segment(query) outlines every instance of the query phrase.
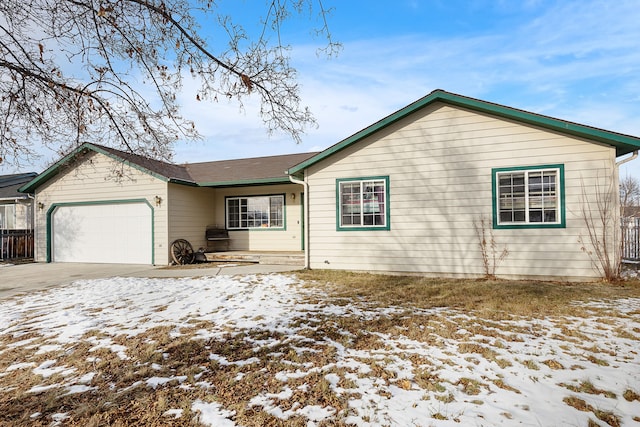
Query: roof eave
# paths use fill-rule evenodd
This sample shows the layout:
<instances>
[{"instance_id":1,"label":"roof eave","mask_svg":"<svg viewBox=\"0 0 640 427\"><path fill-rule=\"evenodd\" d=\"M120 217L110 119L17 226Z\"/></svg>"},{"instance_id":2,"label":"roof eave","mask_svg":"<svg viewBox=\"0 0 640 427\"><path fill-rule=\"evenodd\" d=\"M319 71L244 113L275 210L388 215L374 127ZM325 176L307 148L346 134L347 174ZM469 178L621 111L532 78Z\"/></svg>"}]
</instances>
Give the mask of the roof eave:
<instances>
[{"instance_id":1,"label":"roof eave","mask_svg":"<svg viewBox=\"0 0 640 427\"><path fill-rule=\"evenodd\" d=\"M252 186L257 185L274 185L278 184L291 183L287 175L283 177L277 177L265 178L253 179L233 180L229 181L209 182L203 182L196 184L200 187L215 187L219 188L224 187Z\"/></svg>"}]
</instances>

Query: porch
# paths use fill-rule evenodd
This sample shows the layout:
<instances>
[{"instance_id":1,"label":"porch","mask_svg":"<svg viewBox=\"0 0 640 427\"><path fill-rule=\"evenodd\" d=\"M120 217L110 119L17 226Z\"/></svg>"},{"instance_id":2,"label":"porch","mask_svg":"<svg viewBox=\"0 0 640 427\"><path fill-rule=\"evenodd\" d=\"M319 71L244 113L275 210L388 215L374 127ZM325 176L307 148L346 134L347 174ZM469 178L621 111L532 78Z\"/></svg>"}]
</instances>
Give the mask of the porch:
<instances>
[{"instance_id":1,"label":"porch","mask_svg":"<svg viewBox=\"0 0 640 427\"><path fill-rule=\"evenodd\" d=\"M224 251L222 252L205 252L205 256L208 262L231 262L252 263L278 265L285 265L304 266L305 262L304 251Z\"/></svg>"},{"instance_id":2,"label":"porch","mask_svg":"<svg viewBox=\"0 0 640 427\"><path fill-rule=\"evenodd\" d=\"M0 261L13 261L31 259L34 257L34 231L31 229L22 229L18 230L8 229L0 229Z\"/></svg>"}]
</instances>

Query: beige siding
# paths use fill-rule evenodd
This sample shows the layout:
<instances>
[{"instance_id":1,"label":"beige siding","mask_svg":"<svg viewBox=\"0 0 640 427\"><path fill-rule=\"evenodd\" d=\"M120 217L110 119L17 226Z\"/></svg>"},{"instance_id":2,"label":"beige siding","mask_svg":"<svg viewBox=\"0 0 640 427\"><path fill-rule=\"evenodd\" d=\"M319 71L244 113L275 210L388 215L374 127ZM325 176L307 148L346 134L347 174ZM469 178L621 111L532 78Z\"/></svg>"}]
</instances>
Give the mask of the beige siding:
<instances>
[{"instance_id":1,"label":"beige siding","mask_svg":"<svg viewBox=\"0 0 640 427\"><path fill-rule=\"evenodd\" d=\"M168 188L169 194L168 202L169 216L169 243L177 239L185 239L189 241L196 251L201 247L206 248L205 231L207 226L216 223L215 218L215 190L210 188L202 188L173 184L169 184Z\"/></svg>"},{"instance_id":2,"label":"beige siding","mask_svg":"<svg viewBox=\"0 0 640 427\"><path fill-rule=\"evenodd\" d=\"M17 203L15 207L16 211L16 218L15 229L28 229L32 228L32 217L33 205L31 201L27 202L21 202Z\"/></svg>"},{"instance_id":3,"label":"beige siding","mask_svg":"<svg viewBox=\"0 0 640 427\"><path fill-rule=\"evenodd\" d=\"M230 231L230 250L276 251L302 251L302 215L301 198L302 186L293 184L280 185L230 188L217 190L215 203L216 215L216 224L225 225L225 201L226 197L285 194L285 229L261 229Z\"/></svg>"},{"instance_id":4,"label":"beige siding","mask_svg":"<svg viewBox=\"0 0 640 427\"><path fill-rule=\"evenodd\" d=\"M492 206L492 168L563 164L565 172L566 229L497 229L492 231L500 248L507 247L509 254L496 270L498 276L516 278L536 278L551 277L569 279L591 277L595 275L590 258L582 251L578 239L587 234L581 215L583 187L588 194L591 204L595 204L594 187L599 184L603 189L618 178L613 176L615 153L612 148L540 129L442 104L434 104L309 168L306 176L310 185L310 267L376 271L390 271L452 276L482 276L484 271L474 223L485 217L491 230ZM388 176L390 181L390 231L336 231L336 178Z\"/></svg>"},{"instance_id":5,"label":"beige siding","mask_svg":"<svg viewBox=\"0 0 640 427\"><path fill-rule=\"evenodd\" d=\"M46 213L53 203L77 203L103 201L118 201L136 199L146 199L153 208L154 212L154 250L155 258L154 263L162 265L168 263L167 205L167 184L162 180L154 177L135 168L126 165L102 154L91 152L74 163L62 167L60 174L49 181L36 191L36 207L40 202L45 207L35 209L36 253L36 261L42 262L46 261ZM163 200L158 207L155 200L156 195Z\"/></svg>"}]
</instances>

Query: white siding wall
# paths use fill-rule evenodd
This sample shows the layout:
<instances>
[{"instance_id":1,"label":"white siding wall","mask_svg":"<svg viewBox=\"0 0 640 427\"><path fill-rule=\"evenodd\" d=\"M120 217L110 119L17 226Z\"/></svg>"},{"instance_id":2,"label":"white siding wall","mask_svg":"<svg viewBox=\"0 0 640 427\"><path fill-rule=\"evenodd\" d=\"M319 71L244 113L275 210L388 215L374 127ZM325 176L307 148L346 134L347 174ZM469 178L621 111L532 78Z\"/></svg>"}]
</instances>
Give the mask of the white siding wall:
<instances>
[{"instance_id":1,"label":"white siding wall","mask_svg":"<svg viewBox=\"0 0 640 427\"><path fill-rule=\"evenodd\" d=\"M611 148L442 104L435 104L311 167L307 172L310 186L310 246L311 268L320 268L404 272L449 276L481 276L485 273L473 223L484 217L491 228L492 210L492 168L565 164L566 229L497 229L492 231L501 249L505 244L510 254L496 269L497 276L515 278L534 278L553 277L567 280L595 276L590 259L581 249L578 238L586 235L581 213L583 185L593 202L596 183L605 186L611 182L616 152ZM390 176L390 231L336 231L336 178Z\"/></svg>"},{"instance_id":2,"label":"white siding wall","mask_svg":"<svg viewBox=\"0 0 640 427\"><path fill-rule=\"evenodd\" d=\"M216 223L215 218L215 190L210 188L200 188L174 184L169 184L168 188L169 194L168 200L169 218L169 244L177 239L184 239L188 240L196 251L201 247L206 248L205 231L207 226Z\"/></svg>"},{"instance_id":3,"label":"white siding wall","mask_svg":"<svg viewBox=\"0 0 640 427\"><path fill-rule=\"evenodd\" d=\"M234 250L277 251L302 251L302 217L301 198L302 186L294 184L278 185L217 189L215 206L216 210L215 223L224 227L225 223L225 197L285 194L285 230L278 230L262 229L230 231L230 244L229 249ZM290 196L295 193L295 200Z\"/></svg>"},{"instance_id":4,"label":"white siding wall","mask_svg":"<svg viewBox=\"0 0 640 427\"><path fill-rule=\"evenodd\" d=\"M155 264L163 265L168 264L167 205L167 184L163 181L139 170L125 165L99 153L90 152L76 163L70 164L67 170L61 169L61 173L36 191L35 226L36 240L35 257L37 262L46 262L46 212L55 203L108 201L138 199L146 199L154 209L154 240ZM163 202L160 207L155 205L155 195L162 197ZM43 209L37 208L39 202L45 204Z\"/></svg>"},{"instance_id":5,"label":"white siding wall","mask_svg":"<svg viewBox=\"0 0 640 427\"><path fill-rule=\"evenodd\" d=\"M32 228L32 223L33 201L27 202L21 202L16 204L16 229L28 229Z\"/></svg>"}]
</instances>

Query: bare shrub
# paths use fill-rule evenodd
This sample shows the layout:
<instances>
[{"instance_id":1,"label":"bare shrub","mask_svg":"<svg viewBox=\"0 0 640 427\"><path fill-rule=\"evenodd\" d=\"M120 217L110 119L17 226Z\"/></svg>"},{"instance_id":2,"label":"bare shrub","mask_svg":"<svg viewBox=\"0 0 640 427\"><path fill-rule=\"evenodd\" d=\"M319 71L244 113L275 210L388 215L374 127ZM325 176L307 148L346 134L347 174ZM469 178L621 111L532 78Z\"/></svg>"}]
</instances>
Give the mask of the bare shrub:
<instances>
[{"instance_id":1,"label":"bare shrub","mask_svg":"<svg viewBox=\"0 0 640 427\"><path fill-rule=\"evenodd\" d=\"M481 252L485 277L489 279L496 279L495 272L500 262L501 262L508 256L509 252L505 244L502 250L499 249L489 220L482 216L480 219L474 221L474 227Z\"/></svg>"},{"instance_id":2,"label":"bare shrub","mask_svg":"<svg viewBox=\"0 0 640 427\"><path fill-rule=\"evenodd\" d=\"M593 193L594 198L590 198L583 180L581 185L582 195L582 205L581 216L587 231L587 236L581 235L578 240L581 246L581 250L587 254L591 259L593 267L606 282L614 282L620 279L622 260L622 241L619 230L619 201L615 178L611 177L605 185L601 185L600 180L596 180Z\"/></svg>"}]
</instances>

